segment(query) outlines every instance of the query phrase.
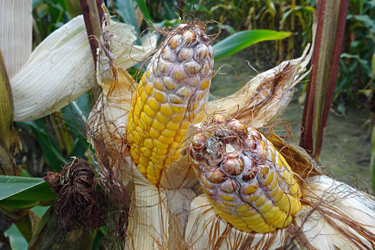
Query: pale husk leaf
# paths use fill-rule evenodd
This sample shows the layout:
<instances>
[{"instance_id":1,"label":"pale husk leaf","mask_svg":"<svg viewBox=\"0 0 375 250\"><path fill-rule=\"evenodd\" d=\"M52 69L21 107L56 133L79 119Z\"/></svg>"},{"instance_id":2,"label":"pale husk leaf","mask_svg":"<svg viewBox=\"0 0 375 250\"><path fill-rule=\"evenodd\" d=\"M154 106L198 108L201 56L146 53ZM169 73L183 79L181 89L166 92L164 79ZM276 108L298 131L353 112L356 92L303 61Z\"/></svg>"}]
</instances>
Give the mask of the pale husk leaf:
<instances>
[{"instance_id":1,"label":"pale husk leaf","mask_svg":"<svg viewBox=\"0 0 375 250\"><path fill-rule=\"evenodd\" d=\"M284 110L290 101L294 92L293 88L306 74L306 67L310 60L312 55L312 51L309 52L310 46L308 45L300 58L282 62L280 65L256 76L237 92L227 97L214 100L209 102L207 106L207 113L210 114L220 111L224 111L228 113L233 117L243 122L248 126L255 128L261 128L265 126Z\"/></svg>"},{"instance_id":2,"label":"pale husk leaf","mask_svg":"<svg viewBox=\"0 0 375 250\"><path fill-rule=\"evenodd\" d=\"M188 189L171 190L161 189L153 185L142 185L136 184L134 186L133 201L131 209L129 213L129 220L126 243L127 249L169 249L173 250L184 249L185 244L184 239L184 226L186 223L190 202L195 196L192 190Z\"/></svg>"},{"instance_id":3,"label":"pale husk leaf","mask_svg":"<svg viewBox=\"0 0 375 250\"><path fill-rule=\"evenodd\" d=\"M14 101L14 120L19 121L33 120L41 117L58 110L70 103L96 85L95 70L82 16L78 16L54 32L43 41L33 52L26 64L11 81ZM112 22L108 29L117 35L115 37L122 48L119 57L124 54L120 66L127 68L137 63L133 58L133 53L139 60L143 60L146 55L142 46L135 49L131 46L136 38L133 27L122 23Z\"/></svg>"},{"instance_id":4,"label":"pale husk leaf","mask_svg":"<svg viewBox=\"0 0 375 250\"><path fill-rule=\"evenodd\" d=\"M11 78L19 71L29 58L32 50L32 26L33 22L32 11L32 0L14 1L16 0L2 0L0 3L0 48L3 54L8 76Z\"/></svg>"}]
</instances>

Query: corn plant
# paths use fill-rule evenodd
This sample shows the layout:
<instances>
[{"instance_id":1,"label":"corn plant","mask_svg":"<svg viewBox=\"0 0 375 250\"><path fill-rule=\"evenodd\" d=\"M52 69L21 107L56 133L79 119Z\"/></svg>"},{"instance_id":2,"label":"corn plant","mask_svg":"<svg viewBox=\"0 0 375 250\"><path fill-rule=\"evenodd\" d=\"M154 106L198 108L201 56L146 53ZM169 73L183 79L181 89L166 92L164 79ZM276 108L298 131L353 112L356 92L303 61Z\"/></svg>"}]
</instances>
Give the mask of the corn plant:
<instances>
[{"instance_id":1,"label":"corn plant","mask_svg":"<svg viewBox=\"0 0 375 250\"><path fill-rule=\"evenodd\" d=\"M118 237L110 238L109 247L137 249L241 249L253 247L267 249L294 247L301 248L343 249L348 246L363 249L373 246L375 218L371 212L373 198L327 176L301 148L287 144L271 131L262 133L258 131L268 124L283 110L290 100L295 87L305 74L312 52L307 49L300 58L283 62L278 66L257 76L236 93L226 98L208 101L208 91L213 73L214 60L238 51L244 46L238 39L247 39L247 46L259 41L287 37L289 33L262 32L252 31L235 34L212 47L212 41L206 33L205 23L198 20L183 21L175 28L154 28L166 38L144 69L143 74L138 83L126 70L143 61L153 52L157 40L155 34L140 39L136 27L110 20L101 1L81 1L84 17L76 17L50 35L36 48L23 68L9 80L14 102L14 114L1 129L9 129L12 120L34 120L61 108L95 86L100 87L100 93L88 117L80 116L81 122L87 121L87 141L92 147L96 163L74 158L63 167L61 172L48 172L45 178L54 191L42 179L1 176L2 190L0 204L9 219L18 214L16 224L32 249L68 248L79 249L99 248L107 234ZM135 6L128 2L115 2L114 7L124 20L141 28L140 22L125 13ZM54 84L54 91L46 94L50 99L44 99L25 87L28 81L34 84ZM40 220L28 209L36 205L52 205ZM80 103L73 103L71 115L83 113ZM9 145L5 143L6 159L12 160ZM110 216L108 224L114 231L110 233L102 226ZM7 85L6 70L2 69L2 82ZM142 1L138 1L139 8L147 15ZM96 37L88 43L86 34ZM0 107L9 108L9 99ZM38 77L48 77L49 81L43 81ZM37 81L33 77L36 70L38 74ZM26 123L32 129L33 123ZM38 224L34 230L32 223Z\"/></svg>"}]
</instances>

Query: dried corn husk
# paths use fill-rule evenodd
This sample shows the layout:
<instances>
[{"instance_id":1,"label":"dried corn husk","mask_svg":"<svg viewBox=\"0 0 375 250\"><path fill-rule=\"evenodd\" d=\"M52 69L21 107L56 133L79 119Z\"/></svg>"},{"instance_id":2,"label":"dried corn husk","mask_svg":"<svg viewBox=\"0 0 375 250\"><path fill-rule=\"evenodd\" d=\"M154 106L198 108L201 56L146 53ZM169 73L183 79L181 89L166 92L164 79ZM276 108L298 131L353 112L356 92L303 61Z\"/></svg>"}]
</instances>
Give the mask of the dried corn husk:
<instances>
[{"instance_id":1,"label":"dried corn husk","mask_svg":"<svg viewBox=\"0 0 375 250\"><path fill-rule=\"evenodd\" d=\"M14 120L19 121L33 120L41 117L60 109L86 92L96 84L95 73L95 68L92 62L92 57L86 34L84 22L82 16L78 16L54 32L41 43L34 51L24 67L10 80L13 94L14 104ZM115 22L111 22L111 24L108 28L116 34L116 38L119 44L116 52L119 58L119 64L124 68L129 67L144 59L147 55L142 46L135 49L132 45L136 38L133 27L129 25Z\"/></svg>"},{"instance_id":2,"label":"dried corn husk","mask_svg":"<svg viewBox=\"0 0 375 250\"><path fill-rule=\"evenodd\" d=\"M32 26L33 22L32 11L32 0L24 0L20 1L10 0L2 0L0 3L0 15L1 19L0 26L0 48L3 54L3 55L9 78L11 78L18 72L28 59L32 50Z\"/></svg>"},{"instance_id":3,"label":"dried corn husk","mask_svg":"<svg viewBox=\"0 0 375 250\"><path fill-rule=\"evenodd\" d=\"M309 51L310 46L307 46L302 56L299 58L283 62L278 66L258 75L252 79L243 87L235 93L227 97L214 100L208 103L207 110L209 114L222 110L231 115L232 117L241 121L250 127L257 128L262 128L285 109L291 99L294 92L293 88L306 74L306 68L312 56L312 51Z\"/></svg>"}]
</instances>

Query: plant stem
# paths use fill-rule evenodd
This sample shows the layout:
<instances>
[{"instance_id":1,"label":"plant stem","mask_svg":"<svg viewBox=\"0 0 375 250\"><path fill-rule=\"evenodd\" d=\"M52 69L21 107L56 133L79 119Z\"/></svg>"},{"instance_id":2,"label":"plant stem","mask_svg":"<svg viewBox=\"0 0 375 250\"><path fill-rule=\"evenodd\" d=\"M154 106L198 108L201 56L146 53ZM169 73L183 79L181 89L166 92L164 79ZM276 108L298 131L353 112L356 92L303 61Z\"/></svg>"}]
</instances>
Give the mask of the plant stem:
<instances>
[{"instance_id":1,"label":"plant stem","mask_svg":"<svg viewBox=\"0 0 375 250\"><path fill-rule=\"evenodd\" d=\"M326 127L329 112L336 82L338 70L343 39L345 31L346 17L349 1L347 0L320 0L318 4L318 25L312 61L312 70L310 75L305 106L303 114L302 129L300 145L308 151L316 161L319 161L322 146L324 131Z\"/></svg>"}]
</instances>

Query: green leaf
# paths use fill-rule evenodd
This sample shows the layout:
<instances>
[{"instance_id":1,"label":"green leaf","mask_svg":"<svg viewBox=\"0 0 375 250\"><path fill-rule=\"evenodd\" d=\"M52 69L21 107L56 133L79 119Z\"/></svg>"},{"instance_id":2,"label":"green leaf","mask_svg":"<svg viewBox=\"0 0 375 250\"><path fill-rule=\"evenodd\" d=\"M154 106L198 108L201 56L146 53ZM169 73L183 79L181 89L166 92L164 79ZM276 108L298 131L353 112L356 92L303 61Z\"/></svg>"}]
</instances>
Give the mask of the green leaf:
<instances>
[{"instance_id":1,"label":"green leaf","mask_svg":"<svg viewBox=\"0 0 375 250\"><path fill-rule=\"evenodd\" d=\"M215 61L220 59L231 55L237 52L254 44L262 41L275 40L283 39L290 36L293 33L287 32L279 32L271 30L252 30L248 31L244 31L236 33L229 37L219 42L213 46L215 54Z\"/></svg>"},{"instance_id":2,"label":"green leaf","mask_svg":"<svg viewBox=\"0 0 375 250\"><path fill-rule=\"evenodd\" d=\"M28 244L27 242L18 229L14 223L6 232L5 230L5 236L10 238L10 244L12 248L13 249L17 250L26 249L28 248Z\"/></svg>"},{"instance_id":3,"label":"green leaf","mask_svg":"<svg viewBox=\"0 0 375 250\"><path fill-rule=\"evenodd\" d=\"M152 21L152 19L149 13L146 5L144 0L136 0L138 6L142 12L145 18L151 21Z\"/></svg>"},{"instance_id":4,"label":"green leaf","mask_svg":"<svg viewBox=\"0 0 375 250\"><path fill-rule=\"evenodd\" d=\"M374 21L370 16L366 15L355 15L353 16L355 20L359 21L366 25L371 31L371 32L375 34L375 23Z\"/></svg>"},{"instance_id":5,"label":"green leaf","mask_svg":"<svg viewBox=\"0 0 375 250\"><path fill-rule=\"evenodd\" d=\"M68 125L69 129L75 136L78 140L75 141L73 148L69 155L68 160L71 156L75 156L79 158L83 158L85 153L89 146L88 142L85 138L86 129L85 129L87 121L88 116L92 108L91 102L89 94L85 93L85 94L67 106L62 109L63 118L67 125Z\"/></svg>"},{"instance_id":6,"label":"green leaf","mask_svg":"<svg viewBox=\"0 0 375 250\"><path fill-rule=\"evenodd\" d=\"M41 201L51 201L55 199L55 194L52 190L48 183L41 178L31 178L11 176L0 176L0 205L1 205L19 208L24 208L33 206L37 205Z\"/></svg>"},{"instance_id":7,"label":"green leaf","mask_svg":"<svg viewBox=\"0 0 375 250\"><path fill-rule=\"evenodd\" d=\"M116 2L118 4L115 4L115 8L117 12L120 16L125 22L126 23L131 25L134 26L135 30L139 36L140 32L140 30L139 30L137 21L135 13L135 8L134 1L132 0L120 0Z\"/></svg>"},{"instance_id":8,"label":"green leaf","mask_svg":"<svg viewBox=\"0 0 375 250\"><path fill-rule=\"evenodd\" d=\"M52 136L48 131L42 119L33 121L20 123L17 123L35 135L40 146L45 156L48 163L55 172L61 172L61 166L67 162L63 155L61 153Z\"/></svg>"}]
</instances>

